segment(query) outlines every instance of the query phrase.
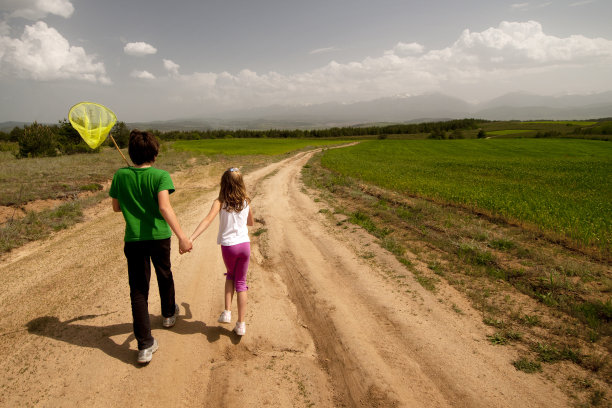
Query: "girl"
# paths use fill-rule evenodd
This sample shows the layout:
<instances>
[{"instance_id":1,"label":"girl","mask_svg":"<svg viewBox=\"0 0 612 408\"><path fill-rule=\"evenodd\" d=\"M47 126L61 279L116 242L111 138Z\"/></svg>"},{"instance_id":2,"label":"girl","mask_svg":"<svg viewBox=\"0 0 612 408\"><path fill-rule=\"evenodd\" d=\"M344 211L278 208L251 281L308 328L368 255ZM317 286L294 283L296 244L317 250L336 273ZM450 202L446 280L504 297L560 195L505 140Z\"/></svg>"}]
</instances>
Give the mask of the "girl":
<instances>
[{"instance_id":1,"label":"girl","mask_svg":"<svg viewBox=\"0 0 612 408\"><path fill-rule=\"evenodd\" d=\"M238 318L234 331L241 336L246 333L245 318L247 295L246 275L250 257L250 242L247 226L253 226L253 218L250 206L250 199L247 194L242 175L238 168L232 167L224 172L221 179L219 196L213 203L209 214L204 218L190 237L192 242L206 229L218 214L220 219L217 243L221 245L222 256L227 270L225 286L225 309L217 320L222 323L231 323L231 306L235 290L237 294Z\"/></svg>"}]
</instances>

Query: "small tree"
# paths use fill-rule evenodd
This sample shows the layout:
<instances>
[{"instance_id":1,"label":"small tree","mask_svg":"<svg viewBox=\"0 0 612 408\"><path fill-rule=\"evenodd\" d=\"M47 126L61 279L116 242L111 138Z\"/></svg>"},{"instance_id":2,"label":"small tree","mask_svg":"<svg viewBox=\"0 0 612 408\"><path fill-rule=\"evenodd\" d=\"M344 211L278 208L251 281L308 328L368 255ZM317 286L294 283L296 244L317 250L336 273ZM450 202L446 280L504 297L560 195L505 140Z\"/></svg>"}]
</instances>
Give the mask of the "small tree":
<instances>
[{"instance_id":1,"label":"small tree","mask_svg":"<svg viewBox=\"0 0 612 408\"><path fill-rule=\"evenodd\" d=\"M24 131L24 129L16 126L11 131L9 140L13 142L18 142L19 138L23 135Z\"/></svg>"},{"instance_id":2,"label":"small tree","mask_svg":"<svg viewBox=\"0 0 612 408\"><path fill-rule=\"evenodd\" d=\"M24 126L24 133L18 138L19 149L17 157L21 158L30 157L53 156L57 156L57 136L49 126L40 124L34 122L29 126Z\"/></svg>"},{"instance_id":3,"label":"small tree","mask_svg":"<svg viewBox=\"0 0 612 408\"><path fill-rule=\"evenodd\" d=\"M446 139L446 133L442 130L440 128L436 127L437 128L434 128L428 137L428 139L432 139L441 140Z\"/></svg>"},{"instance_id":4,"label":"small tree","mask_svg":"<svg viewBox=\"0 0 612 408\"><path fill-rule=\"evenodd\" d=\"M59 150L64 154L71 154L98 151L100 149L91 150L83 140L78 132L70 123L66 118L65 120L60 121L57 130L57 137Z\"/></svg>"},{"instance_id":5,"label":"small tree","mask_svg":"<svg viewBox=\"0 0 612 408\"><path fill-rule=\"evenodd\" d=\"M462 130L457 128L452 131L448 138L451 139L463 139L465 138Z\"/></svg>"},{"instance_id":6,"label":"small tree","mask_svg":"<svg viewBox=\"0 0 612 408\"><path fill-rule=\"evenodd\" d=\"M477 135L478 140L479 139L488 137L486 135L486 132L482 129L480 129Z\"/></svg>"},{"instance_id":7,"label":"small tree","mask_svg":"<svg viewBox=\"0 0 612 408\"><path fill-rule=\"evenodd\" d=\"M121 121L116 123L111 132L117 144L120 148L124 148L128 147L129 141L129 137L130 131L126 125L125 122ZM112 142L109 136L109 142L112 146Z\"/></svg>"}]
</instances>

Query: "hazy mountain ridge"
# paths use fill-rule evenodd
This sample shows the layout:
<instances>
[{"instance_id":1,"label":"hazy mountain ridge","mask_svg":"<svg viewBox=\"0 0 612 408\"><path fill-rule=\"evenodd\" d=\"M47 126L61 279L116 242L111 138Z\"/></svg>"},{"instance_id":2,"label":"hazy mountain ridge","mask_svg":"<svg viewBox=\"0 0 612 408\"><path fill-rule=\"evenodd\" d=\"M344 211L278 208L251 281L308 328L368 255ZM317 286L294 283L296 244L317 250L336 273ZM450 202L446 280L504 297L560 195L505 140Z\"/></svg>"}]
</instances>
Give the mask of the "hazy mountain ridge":
<instances>
[{"instance_id":1,"label":"hazy mountain ridge","mask_svg":"<svg viewBox=\"0 0 612 408\"><path fill-rule=\"evenodd\" d=\"M492 120L574 120L612 117L612 91L588 95L544 96L518 92L505 95L480 104L472 104L460 99L437 93L406 97L390 97L347 104L331 103L303 106L273 106L228 112L215 118L202 118L201 123L213 128L235 129L239 128L258 129L278 128L285 129L307 129L328 127L365 125L369 123L401 123L459 119L471 117Z\"/></svg>"},{"instance_id":2,"label":"hazy mountain ridge","mask_svg":"<svg viewBox=\"0 0 612 408\"><path fill-rule=\"evenodd\" d=\"M612 117L612 91L586 95L543 96L521 92L510 93L479 104L471 104L461 99L438 93L410 96L389 97L347 104L329 103L299 106L288 106L276 105L252 109L231 111L212 117L205 116L162 121L140 122L127 122L129 128L156 129L161 131L178 130L235 129L309 129L339 126L361 126L369 124L418 122L468 118L495 120L574 120ZM16 126L24 126L23 122L0 122L0 131L9 132Z\"/></svg>"}]
</instances>

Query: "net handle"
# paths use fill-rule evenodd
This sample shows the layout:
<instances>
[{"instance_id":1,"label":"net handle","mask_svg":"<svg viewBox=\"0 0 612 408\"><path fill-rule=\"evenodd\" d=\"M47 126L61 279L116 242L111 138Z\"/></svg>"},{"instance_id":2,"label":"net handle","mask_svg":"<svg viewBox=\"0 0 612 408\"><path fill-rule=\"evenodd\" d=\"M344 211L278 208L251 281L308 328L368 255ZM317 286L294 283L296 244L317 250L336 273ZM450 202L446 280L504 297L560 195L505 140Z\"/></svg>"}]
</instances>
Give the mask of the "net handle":
<instances>
[{"instance_id":1,"label":"net handle","mask_svg":"<svg viewBox=\"0 0 612 408\"><path fill-rule=\"evenodd\" d=\"M116 148L121 155L124 160L129 168L131 166L128 161L124 155L121 151L116 142L113 136L112 137L112 133L109 133L109 136L113 142Z\"/></svg>"}]
</instances>

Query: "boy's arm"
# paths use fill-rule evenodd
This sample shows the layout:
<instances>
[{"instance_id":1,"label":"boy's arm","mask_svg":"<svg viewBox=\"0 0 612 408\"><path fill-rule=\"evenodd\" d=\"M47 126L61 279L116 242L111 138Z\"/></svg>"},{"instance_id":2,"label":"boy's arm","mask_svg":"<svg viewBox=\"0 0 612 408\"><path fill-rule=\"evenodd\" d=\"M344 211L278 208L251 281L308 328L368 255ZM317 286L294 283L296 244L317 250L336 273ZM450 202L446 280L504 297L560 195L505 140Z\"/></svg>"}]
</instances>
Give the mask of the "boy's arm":
<instances>
[{"instance_id":1,"label":"boy's arm","mask_svg":"<svg viewBox=\"0 0 612 408\"><path fill-rule=\"evenodd\" d=\"M215 200L212 205L208 215L203 219L194 232L190 235L190 240L193 241L203 232L207 229L210 224L219 212L221 207L221 204L219 200Z\"/></svg>"},{"instance_id":2,"label":"boy's arm","mask_svg":"<svg viewBox=\"0 0 612 408\"><path fill-rule=\"evenodd\" d=\"M118 199L114 198L112 198L112 207L114 212L121 212L120 204L119 203Z\"/></svg>"},{"instance_id":3,"label":"boy's arm","mask_svg":"<svg viewBox=\"0 0 612 408\"><path fill-rule=\"evenodd\" d=\"M192 243L183 232L173 209L170 203L168 190L163 190L158 193L158 203L160 212L172 230L177 236L179 240L179 251L181 254L192 250Z\"/></svg>"}]
</instances>

